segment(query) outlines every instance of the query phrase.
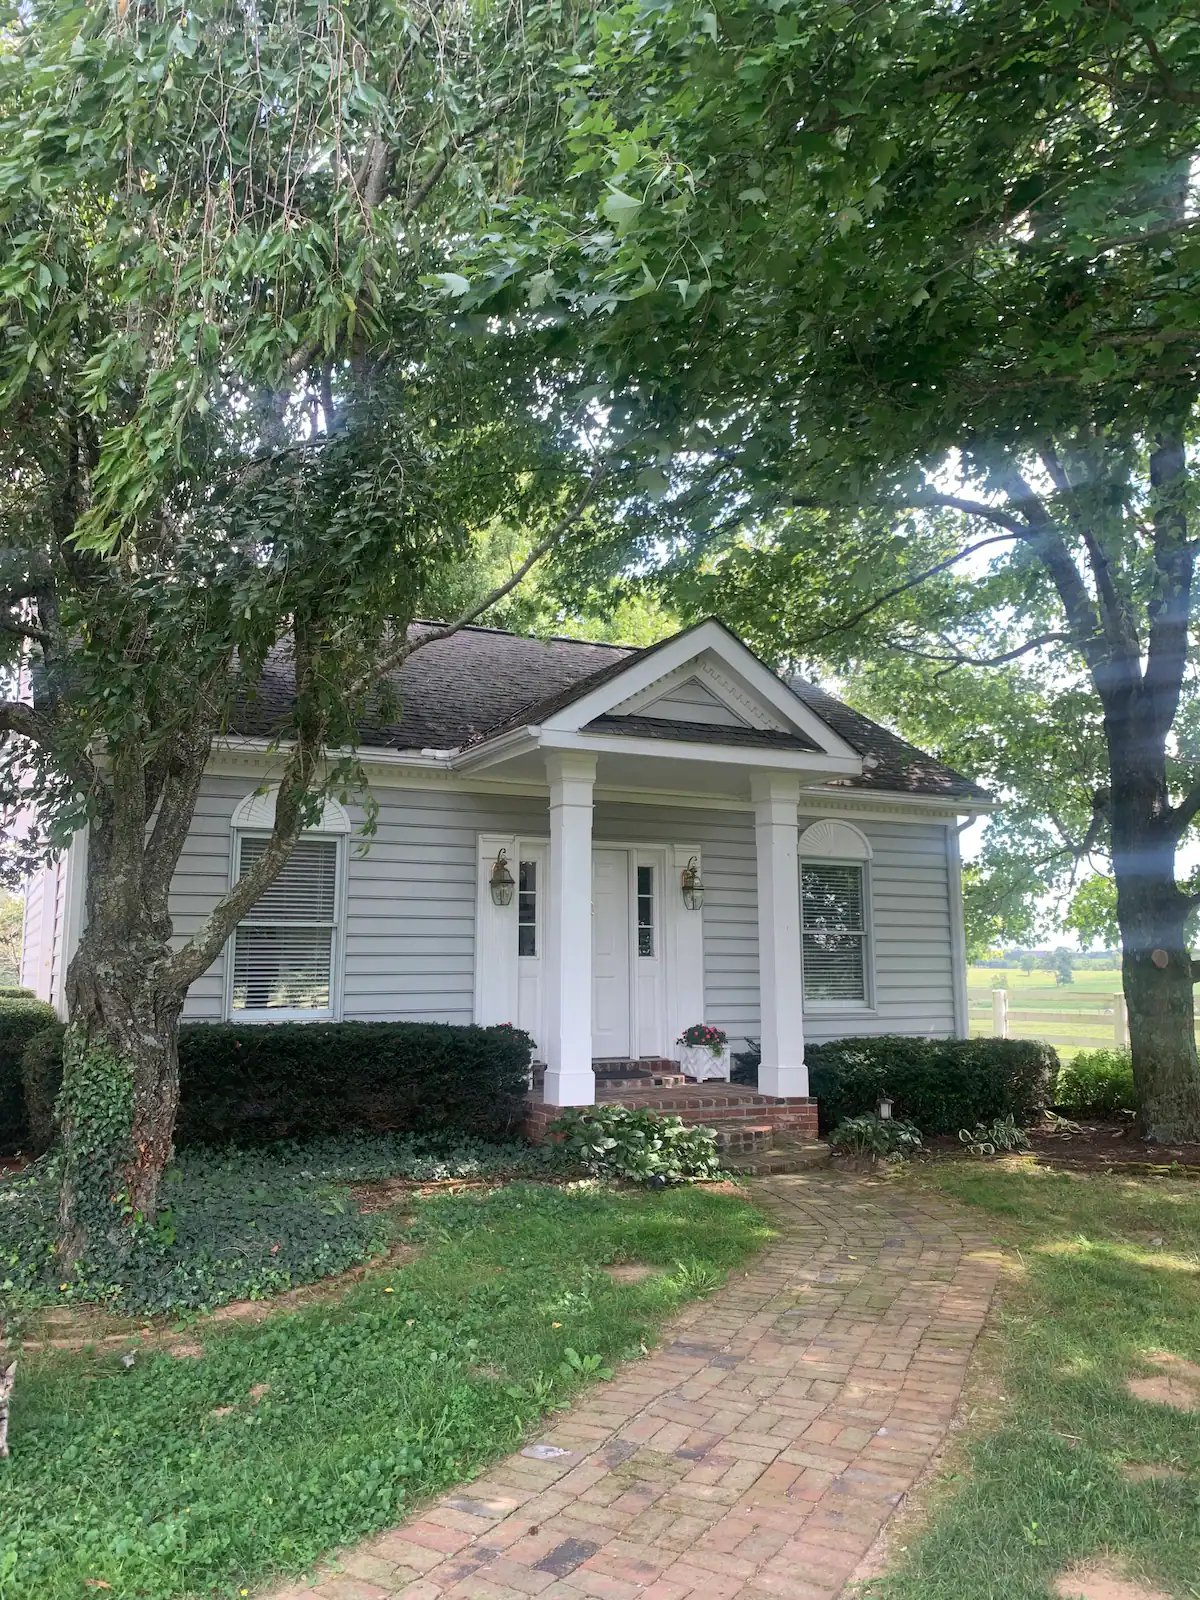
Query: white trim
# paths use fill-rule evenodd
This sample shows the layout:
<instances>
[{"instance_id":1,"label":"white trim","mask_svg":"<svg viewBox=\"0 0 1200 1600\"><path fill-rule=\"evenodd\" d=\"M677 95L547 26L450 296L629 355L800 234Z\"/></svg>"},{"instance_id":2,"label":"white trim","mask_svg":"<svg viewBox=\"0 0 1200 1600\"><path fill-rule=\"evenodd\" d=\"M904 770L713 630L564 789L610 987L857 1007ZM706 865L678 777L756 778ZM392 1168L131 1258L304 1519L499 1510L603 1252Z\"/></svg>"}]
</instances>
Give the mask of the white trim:
<instances>
[{"instance_id":1,"label":"white trim","mask_svg":"<svg viewBox=\"0 0 1200 1600\"><path fill-rule=\"evenodd\" d=\"M223 1016L225 1021L258 1025L285 1022L322 1022L342 1020L346 939L348 874L347 865L347 831L311 828L304 830L305 836L331 838L336 844L335 876L335 913L331 939L329 1006L324 1008L277 1008L233 1009L235 939L241 922L235 925L223 947ZM269 836L271 823L265 826L233 828L230 855L229 888L239 882L241 847L244 836Z\"/></svg>"},{"instance_id":2,"label":"white trim","mask_svg":"<svg viewBox=\"0 0 1200 1600\"><path fill-rule=\"evenodd\" d=\"M830 819L821 819L808 826L801 834L799 840L799 852L802 859L818 860L823 859L850 862L865 862L873 859L873 850L869 841L859 828L848 822Z\"/></svg>"},{"instance_id":3,"label":"white trim","mask_svg":"<svg viewBox=\"0 0 1200 1600\"><path fill-rule=\"evenodd\" d=\"M545 728L538 731L537 746L545 750L575 750L656 759L682 760L755 770L772 769L785 772L825 777L843 775L858 776L863 768L858 755L846 756L836 752L783 750L685 740L665 740L657 738Z\"/></svg>"},{"instance_id":4,"label":"white trim","mask_svg":"<svg viewBox=\"0 0 1200 1600\"><path fill-rule=\"evenodd\" d=\"M969 1036L969 1009L964 902L963 897L959 828L952 823L946 826L947 845L948 885L955 1036L965 1038Z\"/></svg>"},{"instance_id":5,"label":"white trim","mask_svg":"<svg viewBox=\"0 0 1200 1600\"><path fill-rule=\"evenodd\" d=\"M549 925L545 964L547 1026L544 1098L548 1104L560 1106L592 1104L596 1093L592 1065L592 953L591 940L594 758L572 752L549 752L545 760L550 789Z\"/></svg>"},{"instance_id":6,"label":"white trim","mask_svg":"<svg viewBox=\"0 0 1200 1600\"><path fill-rule=\"evenodd\" d=\"M544 720L543 733L576 733L595 717L608 712L685 664L711 652L757 698L780 715L788 726L797 728L815 741L821 752L854 762L841 770L862 772L861 756L722 625L709 618L659 646L630 658L629 664L611 678Z\"/></svg>"},{"instance_id":7,"label":"white trim","mask_svg":"<svg viewBox=\"0 0 1200 1600\"><path fill-rule=\"evenodd\" d=\"M721 670L707 653L680 666L613 707L612 715L651 714L653 706L689 682L696 682L709 691L720 704L746 726L777 731L788 731L789 725L782 717L753 696L730 674Z\"/></svg>"},{"instance_id":8,"label":"white trim","mask_svg":"<svg viewBox=\"0 0 1200 1600\"><path fill-rule=\"evenodd\" d=\"M500 849L506 850L515 875L517 840L512 834L480 833L477 837L477 886L474 955L474 1022L484 1026L517 1021L516 914L516 890L509 906L499 907L492 901L490 887L491 871Z\"/></svg>"},{"instance_id":9,"label":"white trim","mask_svg":"<svg viewBox=\"0 0 1200 1600\"><path fill-rule=\"evenodd\" d=\"M413 753L375 748L357 752L340 747L326 752L329 762L354 756L370 781L389 787L447 789L470 793L545 798L548 785L533 779L484 778L449 763L449 755L438 759ZM948 820L1000 810L1000 801L907 794L903 792L838 787L833 791L821 784L802 785L800 805L882 820L913 812L923 813L922 820ZM638 788L596 784L596 799L720 811L749 811L752 805L747 799L675 789ZM267 740L229 739L218 747L206 770L215 776L269 775L280 748ZM662 741L654 741L656 754L663 755Z\"/></svg>"},{"instance_id":10,"label":"white trim","mask_svg":"<svg viewBox=\"0 0 1200 1600\"><path fill-rule=\"evenodd\" d=\"M274 827L279 785L274 784L259 789L246 796L234 809L230 821L231 829L250 831L271 831ZM304 831L314 833L348 833L352 831L350 818L344 807L334 798L326 798L320 821L309 825Z\"/></svg>"},{"instance_id":11,"label":"white trim","mask_svg":"<svg viewBox=\"0 0 1200 1600\"><path fill-rule=\"evenodd\" d=\"M703 851L697 843L652 843L642 839L596 837L593 829L592 848L626 851L630 859L631 1014L630 1055L660 1054L670 1059L676 1040L686 1026L704 1019L704 925L702 912L688 912L681 899L680 875L693 856L702 870ZM516 955L515 892L513 908L494 908L487 881L498 848L507 848L516 873L520 859L527 854L538 859L541 870L539 893L539 945L541 1000L539 1026L531 1029L544 1059L550 1022L545 965L551 942L549 907L553 893L549 836L487 834L477 834L477 929L474 982L474 1021L483 1024L520 1019L520 958ZM636 865L652 863L658 867L657 904L657 962L661 965L658 1007L660 1014L660 1043L651 1052L636 1046L641 1027L636 991L639 969L636 951Z\"/></svg>"},{"instance_id":12,"label":"white trim","mask_svg":"<svg viewBox=\"0 0 1200 1600\"><path fill-rule=\"evenodd\" d=\"M703 852L698 844L676 843L669 848L668 871L673 873L671 886L664 885L664 907L667 913L666 924L670 939L667 975L667 1041L664 1054L671 1057L677 1040L687 1026L705 1019L705 979L704 910L689 911L683 904L681 889L682 873L693 856L703 881Z\"/></svg>"}]
</instances>

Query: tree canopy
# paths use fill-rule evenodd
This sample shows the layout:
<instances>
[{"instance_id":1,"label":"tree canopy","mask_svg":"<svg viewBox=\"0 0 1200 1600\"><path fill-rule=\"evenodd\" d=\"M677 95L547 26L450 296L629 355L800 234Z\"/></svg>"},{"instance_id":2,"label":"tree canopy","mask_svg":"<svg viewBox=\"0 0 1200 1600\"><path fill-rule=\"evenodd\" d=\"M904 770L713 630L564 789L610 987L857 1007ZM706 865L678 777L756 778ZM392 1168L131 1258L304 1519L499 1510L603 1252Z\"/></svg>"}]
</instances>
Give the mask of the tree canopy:
<instances>
[{"instance_id":1,"label":"tree canopy","mask_svg":"<svg viewBox=\"0 0 1200 1600\"><path fill-rule=\"evenodd\" d=\"M543 90L540 72L575 36L573 11L461 3L355 8L298 0L248 7L231 0L180 8L134 0L116 7L22 5L0 39L0 491L7 536L0 558L0 665L22 688L0 707L0 805L34 814L26 857L88 825L86 925L66 983L70 1013L63 1105L65 1254L113 1236L112 1196L126 1217L151 1214L170 1145L177 1085L174 1034L184 994L279 869L324 792L353 782L357 716L388 693L388 675L416 645L406 630L444 574L502 514L529 539L525 562L469 602L465 616L508 593L543 548L601 516L615 433L531 323L464 313L461 242L503 233L506 200L534 174L549 184L558 168L557 99ZM269 845L187 941L173 942L167 895L207 760L273 653L289 665L297 692L278 720L282 775Z\"/></svg>"},{"instance_id":2,"label":"tree canopy","mask_svg":"<svg viewBox=\"0 0 1200 1600\"><path fill-rule=\"evenodd\" d=\"M1160 0L1133 9L1068 0L1032 9L1013 0L905 0L887 7L738 0L714 10L633 0L598 23L594 41L570 71L571 205L516 197L529 228L520 252L501 246L507 263L541 261L535 297L582 333L599 383L649 422L641 482L641 559L683 608L721 609L779 658L815 657L866 673L872 695L958 697L956 746L976 769L1010 785L1018 805L994 844L1011 868L1030 836L1071 863L1103 848L1113 861L1137 1076L1147 1128L1200 1131L1188 932L1196 888L1176 880L1175 852L1200 813L1200 761L1193 659L1198 365L1200 38L1191 6ZM975 745L962 729L986 706Z\"/></svg>"}]
</instances>

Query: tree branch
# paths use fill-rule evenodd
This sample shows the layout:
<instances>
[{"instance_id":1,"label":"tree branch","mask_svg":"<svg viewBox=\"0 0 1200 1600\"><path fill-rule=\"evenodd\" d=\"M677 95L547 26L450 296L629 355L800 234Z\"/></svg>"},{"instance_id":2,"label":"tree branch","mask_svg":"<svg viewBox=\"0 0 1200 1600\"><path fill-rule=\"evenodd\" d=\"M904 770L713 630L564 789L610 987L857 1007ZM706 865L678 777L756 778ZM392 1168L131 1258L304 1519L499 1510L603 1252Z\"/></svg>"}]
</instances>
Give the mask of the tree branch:
<instances>
[{"instance_id":1,"label":"tree branch","mask_svg":"<svg viewBox=\"0 0 1200 1600\"><path fill-rule=\"evenodd\" d=\"M488 113L469 128L460 138L450 140L414 193L406 199L401 214L402 220L407 222L414 216L444 174L451 160L465 147L494 125L498 120L512 105L517 97L515 93L504 97L494 105Z\"/></svg>"},{"instance_id":2,"label":"tree branch","mask_svg":"<svg viewBox=\"0 0 1200 1600\"><path fill-rule=\"evenodd\" d=\"M596 492L607 468L607 463L602 461L594 470L575 504L533 548L508 579L495 587L481 600L471 605L452 621L432 629L415 639L405 638L404 642L388 653L350 687L348 693L353 699L367 693L420 649L451 637L474 622L517 587L537 562L550 552L576 522Z\"/></svg>"},{"instance_id":3,"label":"tree branch","mask_svg":"<svg viewBox=\"0 0 1200 1600\"><path fill-rule=\"evenodd\" d=\"M1057 642L1076 643L1073 634L1061 631L1052 631L1037 636L1012 649L987 657L976 657L957 651L948 654L922 650L894 641L889 647L911 656L932 662L948 663L944 670L935 675L935 682L949 672L963 666L978 668L989 668L1008 663L1048 644Z\"/></svg>"},{"instance_id":4,"label":"tree branch","mask_svg":"<svg viewBox=\"0 0 1200 1600\"><path fill-rule=\"evenodd\" d=\"M819 643L835 634L847 631L878 611L892 600L949 569L959 562L987 547L999 543L1011 543L1012 535L994 535L970 545L886 591L846 618L819 633L796 642L792 648L805 649Z\"/></svg>"}]
</instances>

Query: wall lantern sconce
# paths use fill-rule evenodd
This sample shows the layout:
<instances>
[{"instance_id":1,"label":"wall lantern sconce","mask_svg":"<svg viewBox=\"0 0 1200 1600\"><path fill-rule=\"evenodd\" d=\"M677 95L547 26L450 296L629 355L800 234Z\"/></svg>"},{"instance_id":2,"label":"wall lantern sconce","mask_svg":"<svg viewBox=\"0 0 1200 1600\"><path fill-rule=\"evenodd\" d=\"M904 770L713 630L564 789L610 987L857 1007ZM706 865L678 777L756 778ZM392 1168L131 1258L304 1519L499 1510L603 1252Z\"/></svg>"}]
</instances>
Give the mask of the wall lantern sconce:
<instances>
[{"instance_id":1,"label":"wall lantern sconce","mask_svg":"<svg viewBox=\"0 0 1200 1600\"><path fill-rule=\"evenodd\" d=\"M704 887L695 855L688 862L681 875L681 892L684 905L688 910L693 911L701 909L704 899Z\"/></svg>"},{"instance_id":2,"label":"wall lantern sconce","mask_svg":"<svg viewBox=\"0 0 1200 1600\"><path fill-rule=\"evenodd\" d=\"M515 881L508 864L506 850L501 847L495 860L490 876L490 892L493 903L498 906L507 906L512 903Z\"/></svg>"},{"instance_id":3,"label":"wall lantern sconce","mask_svg":"<svg viewBox=\"0 0 1200 1600\"><path fill-rule=\"evenodd\" d=\"M893 1106L893 1101L886 1096L882 1096L878 1103L878 1115L881 1120L889 1120L892 1118Z\"/></svg>"}]
</instances>

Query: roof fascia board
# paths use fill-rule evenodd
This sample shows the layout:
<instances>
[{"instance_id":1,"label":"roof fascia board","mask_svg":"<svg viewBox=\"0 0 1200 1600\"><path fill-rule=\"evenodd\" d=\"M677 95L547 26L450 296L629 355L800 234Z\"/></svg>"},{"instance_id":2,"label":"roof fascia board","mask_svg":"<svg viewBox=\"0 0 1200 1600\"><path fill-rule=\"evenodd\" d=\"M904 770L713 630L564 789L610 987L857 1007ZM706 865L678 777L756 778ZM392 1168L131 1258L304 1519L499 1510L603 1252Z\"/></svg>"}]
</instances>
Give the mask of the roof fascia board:
<instances>
[{"instance_id":1,"label":"roof fascia board","mask_svg":"<svg viewBox=\"0 0 1200 1600\"><path fill-rule=\"evenodd\" d=\"M823 787L826 774L820 773L817 782L801 786L801 809L810 804L894 813L897 809L935 812L946 818L990 813L1002 809L1003 801L994 798L910 794L897 790ZM402 784L408 779L439 786L479 769L462 756L450 751L434 754L367 746L355 750L339 748L325 752L328 762L352 757L380 775L381 781ZM231 774L250 770L270 774L287 749L278 742L250 736L229 735L217 743L206 770ZM700 797L688 791L612 789L598 782L595 791L611 795L657 797L664 803L696 803L720 809L746 809L748 802L722 797ZM546 790L535 780L494 778L487 781L489 791L537 794ZM537 748L536 729L524 728L510 735L515 747L504 752L497 760L516 754L525 740L529 750ZM753 758L753 765L767 766L772 752L746 749L738 753ZM635 742L622 736L612 741L616 750L627 752ZM652 755L664 756L664 740L647 740ZM493 765L491 747L479 746L484 768ZM704 744L692 747L709 753L725 747ZM577 748L597 748L593 736ZM775 756L804 753L774 752ZM806 754L811 763L817 754Z\"/></svg>"}]
</instances>

